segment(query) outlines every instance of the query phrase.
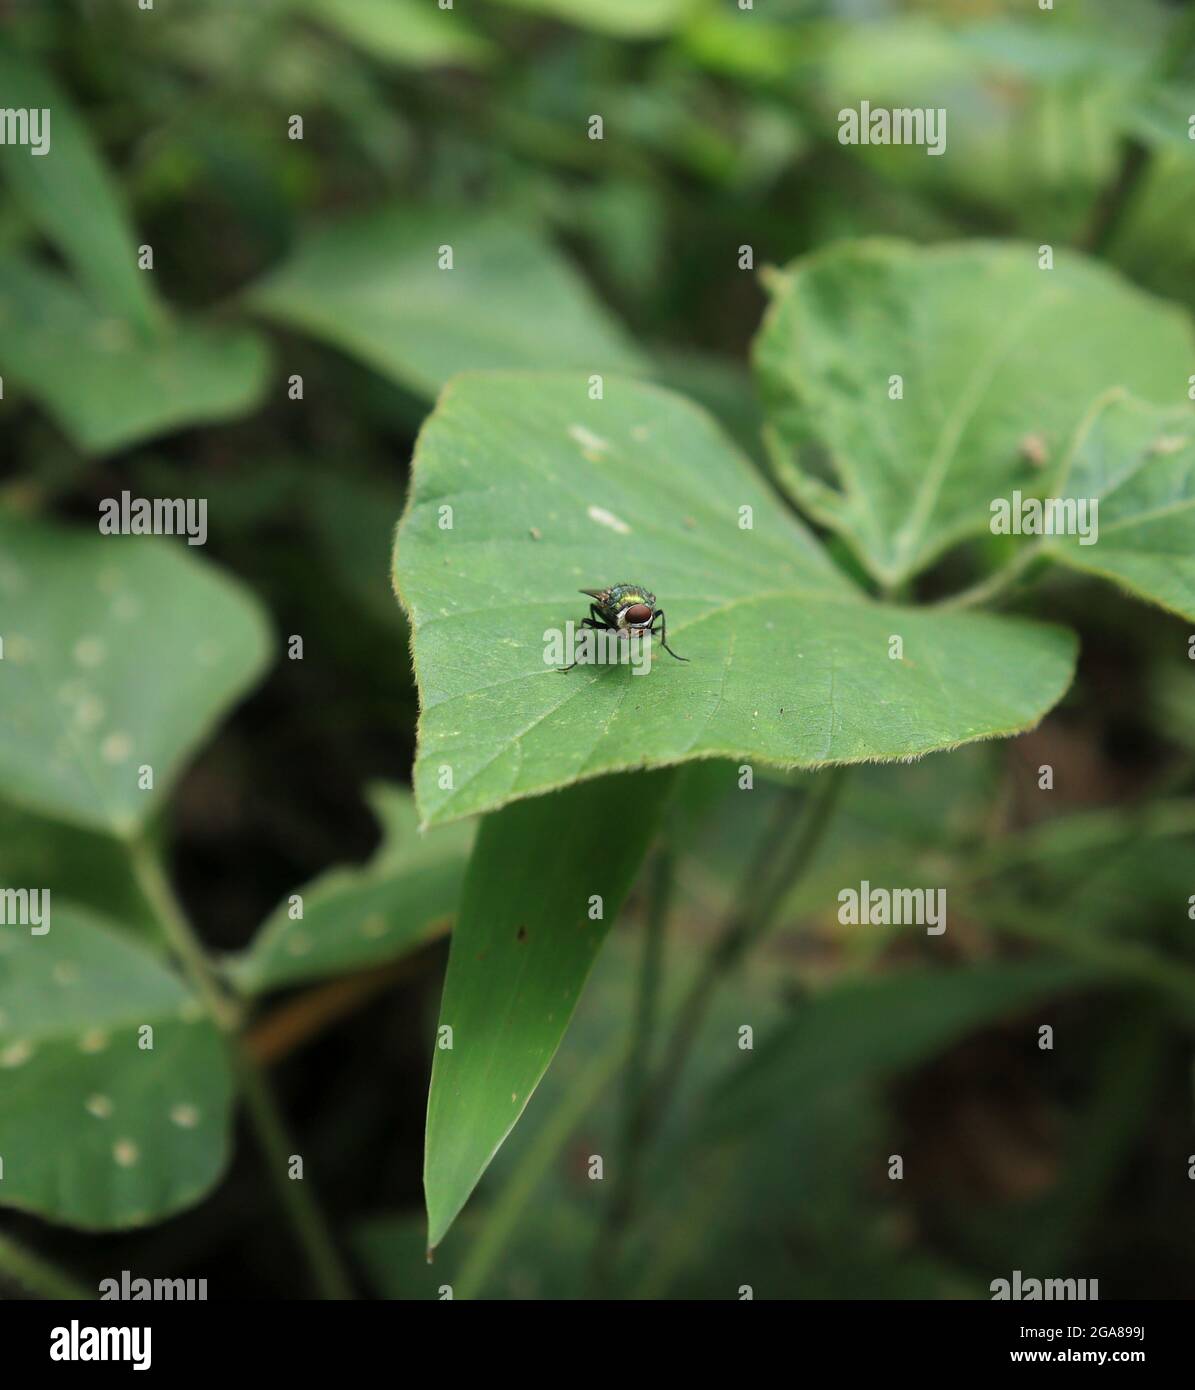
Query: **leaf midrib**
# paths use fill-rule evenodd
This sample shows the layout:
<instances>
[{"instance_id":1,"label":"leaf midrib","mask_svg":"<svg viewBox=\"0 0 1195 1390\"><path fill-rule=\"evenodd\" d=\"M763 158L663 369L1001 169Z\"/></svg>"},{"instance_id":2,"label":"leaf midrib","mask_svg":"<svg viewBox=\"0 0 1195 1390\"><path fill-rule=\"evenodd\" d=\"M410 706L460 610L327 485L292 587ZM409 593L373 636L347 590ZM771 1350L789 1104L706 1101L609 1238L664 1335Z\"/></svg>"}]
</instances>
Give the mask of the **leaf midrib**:
<instances>
[{"instance_id":1,"label":"leaf midrib","mask_svg":"<svg viewBox=\"0 0 1195 1390\"><path fill-rule=\"evenodd\" d=\"M1005 333L988 356L974 367L955 408L946 415L935 450L903 527L898 545L898 563L903 572L919 555L925 540L926 531L942 488L956 461L960 441L973 420L998 373L1032 322L1057 293L1046 286L1040 295L1027 306L1019 317L1011 321Z\"/></svg>"}]
</instances>

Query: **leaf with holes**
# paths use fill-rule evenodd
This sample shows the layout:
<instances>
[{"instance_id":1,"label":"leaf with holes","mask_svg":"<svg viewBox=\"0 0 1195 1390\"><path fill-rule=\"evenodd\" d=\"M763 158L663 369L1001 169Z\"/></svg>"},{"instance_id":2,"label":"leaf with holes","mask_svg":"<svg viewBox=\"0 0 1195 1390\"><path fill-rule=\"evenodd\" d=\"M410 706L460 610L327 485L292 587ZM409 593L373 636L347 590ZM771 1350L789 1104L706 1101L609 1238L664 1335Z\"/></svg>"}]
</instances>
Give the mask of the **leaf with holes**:
<instances>
[{"instance_id":1,"label":"leaf with holes","mask_svg":"<svg viewBox=\"0 0 1195 1390\"><path fill-rule=\"evenodd\" d=\"M4 1164L0 1202L60 1222L97 1231L146 1225L194 1203L217 1182L228 1160L232 1082L224 1043L196 1000L173 973L98 916L52 899L48 933L10 925L0 928L0 1151Z\"/></svg>"},{"instance_id":2,"label":"leaf with holes","mask_svg":"<svg viewBox=\"0 0 1195 1390\"><path fill-rule=\"evenodd\" d=\"M756 343L755 356L779 477L811 517L841 533L873 576L892 585L923 569L953 544L989 530L991 500L1039 485L1043 462L1056 462L1096 398L1117 386L1158 404L1184 403L1195 351L1190 321L1183 312L1136 290L1107 269L1059 249L1053 270L1038 269L1038 250L1028 246L974 243L925 249L894 242L846 243L796 263L774 280L775 297Z\"/></svg>"},{"instance_id":3,"label":"leaf with holes","mask_svg":"<svg viewBox=\"0 0 1195 1390\"><path fill-rule=\"evenodd\" d=\"M224 711L255 682L265 665L269 639L265 620L255 601L238 585L192 555L184 541L144 536L105 536L0 515L0 618L4 660L0 661L0 780L6 799L53 817L127 838L137 831L192 751ZM142 785L145 766L152 770L152 787Z\"/></svg>"},{"instance_id":4,"label":"leaf with holes","mask_svg":"<svg viewBox=\"0 0 1195 1390\"><path fill-rule=\"evenodd\" d=\"M412 488L396 544L396 584L412 623L421 709L414 792L426 822L447 821L607 772L718 756L790 767L900 758L1025 729L1036 722L1069 685L1075 652L1073 636L1052 626L967 612L950 613L874 603L841 574L705 414L680 397L644 384L608 378L603 400L590 400L585 376L528 373L461 376L444 392L417 445ZM653 644L651 668L640 676L628 665L587 665L562 675L547 637L586 615L588 601L576 591L627 580L653 589L679 662Z\"/></svg>"},{"instance_id":5,"label":"leaf with holes","mask_svg":"<svg viewBox=\"0 0 1195 1390\"><path fill-rule=\"evenodd\" d=\"M291 901L282 904L267 921L248 952L232 964L233 974L244 989L255 994L301 981L363 969L394 958L424 942L455 915L474 827L459 824L421 836L411 795L406 789L379 784L372 788L368 797L383 831L383 843L367 866L333 869L301 891L302 917L295 918Z\"/></svg>"}]
</instances>

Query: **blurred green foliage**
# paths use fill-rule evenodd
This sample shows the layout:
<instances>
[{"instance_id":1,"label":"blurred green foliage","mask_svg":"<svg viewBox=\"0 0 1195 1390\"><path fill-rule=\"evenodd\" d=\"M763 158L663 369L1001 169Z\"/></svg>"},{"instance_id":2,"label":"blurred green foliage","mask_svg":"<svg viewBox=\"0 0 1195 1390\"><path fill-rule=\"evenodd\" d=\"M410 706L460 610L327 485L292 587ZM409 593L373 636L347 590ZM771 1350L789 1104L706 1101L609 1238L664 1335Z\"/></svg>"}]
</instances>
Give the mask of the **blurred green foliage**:
<instances>
[{"instance_id":1,"label":"blurred green foliage","mask_svg":"<svg viewBox=\"0 0 1195 1390\"><path fill-rule=\"evenodd\" d=\"M409 791L419 714L405 619L390 591L390 549L416 435L444 381L461 369L594 370L648 379L704 405L776 486L802 504L846 581L899 584L901 601L936 601L1009 563L1007 537L975 536L976 492L949 471L945 513L916 555L886 556L916 481L876 469L887 527L834 513L832 458L867 422L850 408L850 364L883 340L883 308L925 319L942 380L957 364L975 286L884 282L876 301L834 281L843 238L1050 243L1074 280L1074 296L965 455L1011 485L1008 446L1037 382L1081 378L1071 396L1046 398L1052 454L1105 385L1174 405L1191 370L1187 322L1113 280L1195 309L1195 27L1189 7L1101 0L1046 12L1012 2L755 0L456 0L157 0L152 12L115 0L15 0L0 19L0 91L5 105L53 107L53 157L0 147L0 424L0 883L47 883L60 914L46 939L0 928L0 1131L5 1229L89 1280L122 1266L208 1275L215 1296L307 1293L310 1286L251 1147L230 1142L236 1061L180 971L176 912L192 919L249 1060L267 1062L356 1286L381 1297L623 1296L980 1297L1012 1268L1099 1278L1104 1296L1192 1295L1191 1050L1195 973L1190 943L1195 792L1189 625L1065 568L1032 568L1010 606L1079 634L1078 677L1056 714L1020 738L855 773L821 853L781 902L777 932L713 996L675 1097L642 1155L629 1215L612 1200L626 1168L649 887L635 886L565 1032L591 953L563 969L560 1016L526 1042L534 1096L430 1268L420 1190L424 1109L446 953L435 939L459 899L473 826L418 835ZM816 775L766 772L746 796L736 761L684 765L663 808L617 810L640 783L592 783L599 806L572 792L566 864L537 908L551 916L566 876L615 819L627 846L611 901L655 843L675 864L659 1010L671 1018L710 941L747 891L742 869ZM1103 488L1109 456L1133 460L1114 557L1054 553L1190 617L1189 449L1156 450L1173 421L1116 403L1084 439L1077 477ZM530 895L536 859L510 866L526 816L532 857L554 854L553 806L544 799L496 813L465 883L469 942L512 915L487 909L512 874ZM202 561L173 541L96 541L96 503L122 492L208 498L211 536ZM944 885L952 924L941 944L899 928L841 929L835 894L859 882ZM838 109L859 101L948 108L948 155L838 143ZM1044 706L994 638L977 693L1026 703L976 733L1020 728ZM529 996L514 937L502 961L462 982L476 1015ZM768 289L775 299L762 402L747 367ZM456 1211L505 1129L494 1120L451 1197ZM968 333L999 323L1009 292L991 288ZM761 448L765 407L802 459ZM136 1048L140 1023L160 1030L156 1052ZM158 857L168 854L180 904L165 892ZM921 463L917 427L894 458ZM152 792L130 778L153 763Z\"/></svg>"}]
</instances>

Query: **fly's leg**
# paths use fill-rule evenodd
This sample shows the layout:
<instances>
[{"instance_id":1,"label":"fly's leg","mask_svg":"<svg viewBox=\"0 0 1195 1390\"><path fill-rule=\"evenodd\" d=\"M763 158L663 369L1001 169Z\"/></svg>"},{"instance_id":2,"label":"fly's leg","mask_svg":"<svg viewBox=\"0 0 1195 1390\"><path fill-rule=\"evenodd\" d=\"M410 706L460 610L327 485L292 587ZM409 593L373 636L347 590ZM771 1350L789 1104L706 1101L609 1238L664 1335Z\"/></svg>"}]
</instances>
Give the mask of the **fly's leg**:
<instances>
[{"instance_id":1,"label":"fly's leg","mask_svg":"<svg viewBox=\"0 0 1195 1390\"><path fill-rule=\"evenodd\" d=\"M656 620L661 623L661 646L678 661L688 662L688 658L681 657L668 646L666 638L666 623L664 610L658 608L654 613L650 629L654 635Z\"/></svg>"},{"instance_id":2,"label":"fly's leg","mask_svg":"<svg viewBox=\"0 0 1195 1390\"><path fill-rule=\"evenodd\" d=\"M600 618L600 612L594 603L590 609L591 615L598 612L598 619L592 616L581 620L579 626L593 630L609 630L609 624ZM578 665L579 661L575 661L565 668L556 668L561 673L568 673Z\"/></svg>"}]
</instances>

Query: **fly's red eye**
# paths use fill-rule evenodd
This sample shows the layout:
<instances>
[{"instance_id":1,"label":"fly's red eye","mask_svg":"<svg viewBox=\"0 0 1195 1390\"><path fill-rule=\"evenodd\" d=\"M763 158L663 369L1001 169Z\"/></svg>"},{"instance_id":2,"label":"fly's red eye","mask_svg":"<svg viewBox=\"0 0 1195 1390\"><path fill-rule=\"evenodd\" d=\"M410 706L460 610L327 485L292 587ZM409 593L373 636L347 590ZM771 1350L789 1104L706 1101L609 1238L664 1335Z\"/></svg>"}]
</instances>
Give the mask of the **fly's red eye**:
<instances>
[{"instance_id":1,"label":"fly's red eye","mask_svg":"<svg viewBox=\"0 0 1195 1390\"><path fill-rule=\"evenodd\" d=\"M647 623L652 617L652 609L649 605L640 603L631 606L625 611L625 622L632 625L639 625Z\"/></svg>"}]
</instances>

